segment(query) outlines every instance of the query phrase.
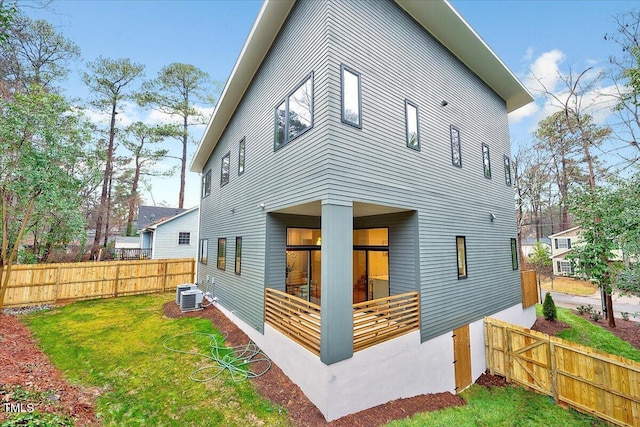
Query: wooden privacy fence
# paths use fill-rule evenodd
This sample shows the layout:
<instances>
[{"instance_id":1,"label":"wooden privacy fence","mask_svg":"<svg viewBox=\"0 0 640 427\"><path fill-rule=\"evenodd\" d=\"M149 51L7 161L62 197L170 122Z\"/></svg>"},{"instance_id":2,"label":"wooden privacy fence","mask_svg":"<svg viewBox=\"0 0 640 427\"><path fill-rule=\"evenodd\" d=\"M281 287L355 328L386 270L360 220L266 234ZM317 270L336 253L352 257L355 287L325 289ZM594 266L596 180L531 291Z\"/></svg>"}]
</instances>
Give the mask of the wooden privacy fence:
<instances>
[{"instance_id":1,"label":"wooden privacy fence","mask_svg":"<svg viewBox=\"0 0 640 427\"><path fill-rule=\"evenodd\" d=\"M521 271L522 302L524 308L529 307L538 303L537 275L535 270L529 270L525 271Z\"/></svg>"},{"instance_id":2,"label":"wooden privacy fence","mask_svg":"<svg viewBox=\"0 0 640 427\"><path fill-rule=\"evenodd\" d=\"M556 402L563 402L580 411L591 414L616 424L626 426L640 426L640 363L620 357L603 353L596 350L491 318L485 318L485 341L488 367L491 373L505 376L507 381L516 383L553 397Z\"/></svg>"},{"instance_id":3,"label":"wooden privacy fence","mask_svg":"<svg viewBox=\"0 0 640 427\"><path fill-rule=\"evenodd\" d=\"M100 262L23 265L13 266L4 303L5 307L15 307L39 304L67 302L85 299L105 298L147 293L162 292L172 289L182 283L194 283L195 261L189 257L184 259L170 259Z\"/></svg>"}]
</instances>

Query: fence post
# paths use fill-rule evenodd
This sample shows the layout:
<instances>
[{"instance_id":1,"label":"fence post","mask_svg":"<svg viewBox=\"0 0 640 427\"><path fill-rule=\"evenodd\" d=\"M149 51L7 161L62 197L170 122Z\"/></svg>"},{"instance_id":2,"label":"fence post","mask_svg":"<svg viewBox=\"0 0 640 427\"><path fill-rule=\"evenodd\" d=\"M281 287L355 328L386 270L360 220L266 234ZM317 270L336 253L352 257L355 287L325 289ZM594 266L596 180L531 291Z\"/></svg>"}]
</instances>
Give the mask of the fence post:
<instances>
[{"instance_id":1,"label":"fence post","mask_svg":"<svg viewBox=\"0 0 640 427\"><path fill-rule=\"evenodd\" d=\"M494 351L493 346L493 338L492 325L485 316L485 339L487 340L486 351L486 359L489 370L492 375L496 374L495 373L494 360L493 355Z\"/></svg>"},{"instance_id":2,"label":"fence post","mask_svg":"<svg viewBox=\"0 0 640 427\"><path fill-rule=\"evenodd\" d=\"M192 278L191 283L195 283L196 282L195 279L195 259L192 259L191 262L191 276Z\"/></svg>"},{"instance_id":3,"label":"fence post","mask_svg":"<svg viewBox=\"0 0 640 427\"><path fill-rule=\"evenodd\" d=\"M511 351L511 335L510 330L507 326L503 326L504 334L503 334L505 342L503 346L505 354L505 377L507 382L510 383L511 381L512 362Z\"/></svg>"},{"instance_id":4,"label":"fence post","mask_svg":"<svg viewBox=\"0 0 640 427\"><path fill-rule=\"evenodd\" d=\"M54 292L53 303L56 304L57 302L59 289L60 273L61 268L59 265L56 270L56 276L54 288Z\"/></svg>"},{"instance_id":5,"label":"fence post","mask_svg":"<svg viewBox=\"0 0 640 427\"><path fill-rule=\"evenodd\" d=\"M549 355L550 359L549 368L551 379L552 396L555 402L559 404L559 397L557 376L556 357L556 348L555 344L549 336Z\"/></svg>"},{"instance_id":6,"label":"fence post","mask_svg":"<svg viewBox=\"0 0 640 427\"><path fill-rule=\"evenodd\" d=\"M114 288L114 298L117 298L118 296L119 277L120 269L120 263L116 264L116 274Z\"/></svg>"},{"instance_id":7,"label":"fence post","mask_svg":"<svg viewBox=\"0 0 640 427\"><path fill-rule=\"evenodd\" d=\"M161 265L163 273L162 286L161 292L164 293L166 290L166 284L168 273L168 262L166 259Z\"/></svg>"}]
</instances>

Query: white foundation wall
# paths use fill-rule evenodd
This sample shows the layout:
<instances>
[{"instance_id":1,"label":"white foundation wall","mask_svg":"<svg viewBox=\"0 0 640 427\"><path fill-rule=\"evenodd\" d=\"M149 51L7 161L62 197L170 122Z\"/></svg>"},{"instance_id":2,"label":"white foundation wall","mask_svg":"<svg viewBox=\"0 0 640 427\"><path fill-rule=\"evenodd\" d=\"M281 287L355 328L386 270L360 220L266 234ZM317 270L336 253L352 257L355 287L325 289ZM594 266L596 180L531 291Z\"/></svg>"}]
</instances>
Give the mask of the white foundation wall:
<instances>
[{"instance_id":1,"label":"white foundation wall","mask_svg":"<svg viewBox=\"0 0 640 427\"><path fill-rule=\"evenodd\" d=\"M247 334L290 379L294 382L329 421L400 398L405 398L428 393L449 392L455 393L455 382L453 362L453 344L452 331L420 344L420 331L414 332L355 353L352 358L330 365L325 365L320 358L265 323L264 335L235 316L223 307L218 305L219 309ZM477 379L486 369L483 319L470 324L470 331L473 380ZM535 308L523 310L520 304L489 316L527 327L531 326L535 320Z\"/></svg>"}]
</instances>

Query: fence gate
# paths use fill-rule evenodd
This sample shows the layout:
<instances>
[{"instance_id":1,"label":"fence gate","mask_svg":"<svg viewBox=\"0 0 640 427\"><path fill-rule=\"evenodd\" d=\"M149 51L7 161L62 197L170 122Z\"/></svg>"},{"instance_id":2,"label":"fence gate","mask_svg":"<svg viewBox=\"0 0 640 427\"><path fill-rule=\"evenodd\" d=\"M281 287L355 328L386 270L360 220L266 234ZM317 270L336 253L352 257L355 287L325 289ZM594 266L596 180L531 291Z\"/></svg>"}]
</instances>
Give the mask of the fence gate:
<instances>
[{"instance_id":1,"label":"fence gate","mask_svg":"<svg viewBox=\"0 0 640 427\"><path fill-rule=\"evenodd\" d=\"M470 343L469 325L465 325L453 331L454 359L455 385L455 390L457 394L472 384L471 364Z\"/></svg>"}]
</instances>

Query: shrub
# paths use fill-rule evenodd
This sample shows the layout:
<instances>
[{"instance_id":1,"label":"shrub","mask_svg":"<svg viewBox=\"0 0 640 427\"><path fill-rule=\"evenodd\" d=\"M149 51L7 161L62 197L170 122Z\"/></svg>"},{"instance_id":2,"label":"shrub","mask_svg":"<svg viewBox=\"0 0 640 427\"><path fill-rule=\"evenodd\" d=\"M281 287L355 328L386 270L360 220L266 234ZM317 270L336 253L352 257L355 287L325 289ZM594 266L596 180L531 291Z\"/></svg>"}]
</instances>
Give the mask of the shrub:
<instances>
[{"instance_id":1,"label":"shrub","mask_svg":"<svg viewBox=\"0 0 640 427\"><path fill-rule=\"evenodd\" d=\"M557 309L553 300L550 293L547 291L543 304L543 314L545 319L548 320L555 321L557 318Z\"/></svg>"},{"instance_id":2,"label":"shrub","mask_svg":"<svg viewBox=\"0 0 640 427\"><path fill-rule=\"evenodd\" d=\"M601 312L599 311L594 311L591 315L590 317L596 322L600 322L599 321L602 317Z\"/></svg>"},{"instance_id":3,"label":"shrub","mask_svg":"<svg viewBox=\"0 0 640 427\"><path fill-rule=\"evenodd\" d=\"M623 320L628 321L629 319L629 313L627 312L621 312L621 317L622 315Z\"/></svg>"}]
</instances>

